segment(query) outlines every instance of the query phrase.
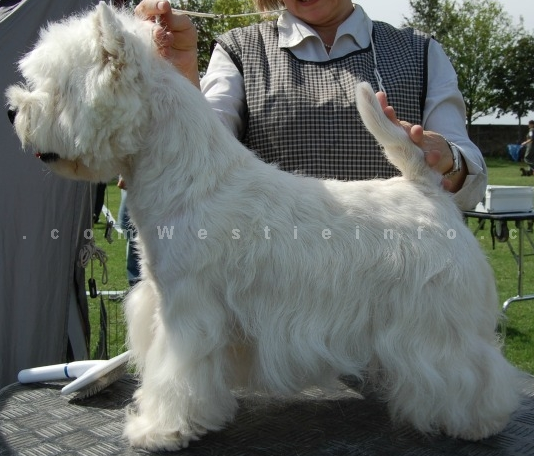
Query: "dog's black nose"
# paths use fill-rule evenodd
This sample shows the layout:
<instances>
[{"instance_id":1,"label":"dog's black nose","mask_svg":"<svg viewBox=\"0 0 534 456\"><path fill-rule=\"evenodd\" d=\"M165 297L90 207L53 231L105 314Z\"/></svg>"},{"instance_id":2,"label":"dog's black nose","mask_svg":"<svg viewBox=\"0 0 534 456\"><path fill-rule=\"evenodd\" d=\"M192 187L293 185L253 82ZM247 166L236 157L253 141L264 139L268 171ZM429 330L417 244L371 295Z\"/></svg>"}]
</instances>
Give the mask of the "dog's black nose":
<instances>
[{"instance_id":1,"label":"dog's black nose","mask_svg":"<svg viewBox=\"0 0 534 456\"><path fill-rule=\"evenodd\" d=\"M16 115L16 110L9 109L8 112L8 117L11 123L14 124L15 119Z\"/></svg>"},{"instance_id":2,"label":"dog's black nose","mask_svg":"<svg viewBox=\"0 0 534 456\"><path fill-rule=\"evenodd\" d=\"M59 155L55 153L37 153L36 156L38 158L44 162L47 163L52 163L60 159Z\"/></svg>"}]
</instances>

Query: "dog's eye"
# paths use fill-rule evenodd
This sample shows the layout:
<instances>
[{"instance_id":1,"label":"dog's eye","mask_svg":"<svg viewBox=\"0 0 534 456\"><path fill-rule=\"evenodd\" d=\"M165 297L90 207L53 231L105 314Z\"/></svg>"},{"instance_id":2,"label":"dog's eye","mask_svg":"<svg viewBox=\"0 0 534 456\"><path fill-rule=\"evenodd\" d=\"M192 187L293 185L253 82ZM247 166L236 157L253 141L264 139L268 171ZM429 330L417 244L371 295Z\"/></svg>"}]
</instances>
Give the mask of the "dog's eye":
<instances>
[{"instance_id":1,"label":"dog's eye","mask_svg":"<svg viewBox=\"0 0 534 456\"><path fill-rule=\"evenodd\" d=\"M12 125L13 123L14 125L16 114L16 110L12 109L8 109L8 117Z\"/></svg>"}]
</instances>

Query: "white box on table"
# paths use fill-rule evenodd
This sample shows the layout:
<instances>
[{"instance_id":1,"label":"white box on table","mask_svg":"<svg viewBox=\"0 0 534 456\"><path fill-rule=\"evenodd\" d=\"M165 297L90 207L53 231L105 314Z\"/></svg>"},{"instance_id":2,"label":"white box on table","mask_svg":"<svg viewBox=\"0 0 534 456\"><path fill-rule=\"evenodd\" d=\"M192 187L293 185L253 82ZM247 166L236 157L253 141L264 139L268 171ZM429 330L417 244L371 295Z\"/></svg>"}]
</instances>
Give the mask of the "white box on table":
<instances>
[{"instance_id":1,"label":"white box on table","mask_svg":"<svg viewBox=\"0 0 534 456\"><path fill-rule=\"evenodd\" d=\"M477 206L476 210L481 212L496 213L521 212L531 212L534 208L534 188L529 186L514 186L488 185L486 189L485 199Z\"/></svg>"}]
</instances>

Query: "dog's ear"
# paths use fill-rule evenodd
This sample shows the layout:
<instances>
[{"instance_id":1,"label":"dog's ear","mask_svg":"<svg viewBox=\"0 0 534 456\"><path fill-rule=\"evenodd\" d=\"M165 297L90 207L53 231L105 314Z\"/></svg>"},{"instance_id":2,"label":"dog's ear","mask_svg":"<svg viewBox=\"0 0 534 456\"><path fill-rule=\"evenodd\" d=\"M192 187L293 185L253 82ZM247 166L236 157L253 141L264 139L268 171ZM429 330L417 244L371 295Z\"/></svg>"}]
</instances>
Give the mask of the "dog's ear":
<instances>
[{"instance_id":1,"label":"dog's ear","mask_svg":"<svg viewBox=\"0 0 534 456\"><path fill-rule=\"evenodd\" d=\"M121 22L114 12L115 11L102 0L96 7L96 14L94 17L95 25L100 37L101 55L103 66L108 67L112 72L119 71L125 62L125 34L123 26Z\"/></svg>"}]
</instances>

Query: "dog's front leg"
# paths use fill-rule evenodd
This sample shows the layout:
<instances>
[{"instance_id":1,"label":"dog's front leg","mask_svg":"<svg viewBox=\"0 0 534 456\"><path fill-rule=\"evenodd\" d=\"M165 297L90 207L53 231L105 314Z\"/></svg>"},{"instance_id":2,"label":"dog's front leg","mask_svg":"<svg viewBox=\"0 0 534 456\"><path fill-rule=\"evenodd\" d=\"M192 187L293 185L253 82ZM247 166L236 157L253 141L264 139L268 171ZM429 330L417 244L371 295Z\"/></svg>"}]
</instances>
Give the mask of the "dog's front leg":
<instances>
[{"instance_id":1,"label":"dog's front leg","mask_svg":"<svg viewBox=\"0 0 534 456\"><path fill-rule=\"evenodd\" d=\"M233 418L238 404L228 386L229 369L226 319L224 311L199 288L195 291L190 284L186 287L187 292L174 297L170 305L163 295L151 346L147 353L144 368L141 375L141 388L136 394L136 411L128 415L124 434L133 446L153 450L175 450L187 446L190 440L196 440L208 430L217 430ZM129 336L135 338L135 334Z\"/></svg>"},{"instance_id":2,"label":"dog's front leg","mask_svg":"<svg viewBox=\"0 0 534 456\"><path fill-rule=\"evenodd\" d=\"M144 279L135 285L127 295L125 302L125 315L128 331L128 347L131 351L132 355L132 360L135 364L139 372L143 372L148 351L152 343L154 336L154 329L158 324L157 320L158 314L156 310L159 306L159 298L156 292L154 284L150 280Z\"/></svg>"}]
</instances>

